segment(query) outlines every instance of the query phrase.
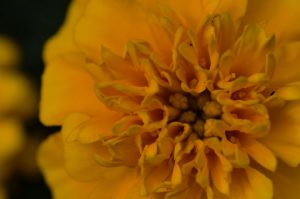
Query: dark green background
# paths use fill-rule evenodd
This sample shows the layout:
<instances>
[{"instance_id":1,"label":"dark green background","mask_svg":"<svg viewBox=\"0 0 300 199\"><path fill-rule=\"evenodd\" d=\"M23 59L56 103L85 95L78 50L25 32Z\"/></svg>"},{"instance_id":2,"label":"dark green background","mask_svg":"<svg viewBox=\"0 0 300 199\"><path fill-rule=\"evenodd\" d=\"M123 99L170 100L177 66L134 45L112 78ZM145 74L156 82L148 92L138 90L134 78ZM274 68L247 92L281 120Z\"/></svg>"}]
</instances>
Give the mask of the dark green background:
<instances>
[{"instance_id":1,"label":"dark green background","mask_svg":"<svg viewBox=\"0 0 300 199\"><path fill-rule=\"evenodd\" d=\"M40 80L44 65L43 64L41 56L44 42L52 35L56 32L63 21L69 0L0 0L0 34L4 34L7 35L16 41L21 47L23 57L20 69L33 81L38 92L40 86ZM51 198L51 194L45 184L41 175L33 178L17 172L13 176L7 183L7 188L9 191L9 198L16 199L36 199L34 198L45 199ZM46 128L41 125L36 115L36 117L27 122L26 125L28 136L39 139L44 139L47 135L56 130L55 128Z\"/></svg>"}]
</instances>

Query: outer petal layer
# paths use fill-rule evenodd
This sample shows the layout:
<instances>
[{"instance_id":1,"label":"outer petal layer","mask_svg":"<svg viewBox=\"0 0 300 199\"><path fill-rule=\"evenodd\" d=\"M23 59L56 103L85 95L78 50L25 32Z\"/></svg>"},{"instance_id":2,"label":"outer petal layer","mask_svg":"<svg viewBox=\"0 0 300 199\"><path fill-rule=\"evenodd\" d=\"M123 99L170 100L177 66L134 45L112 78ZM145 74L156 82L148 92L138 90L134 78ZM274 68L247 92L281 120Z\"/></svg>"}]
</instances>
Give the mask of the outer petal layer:
<instances>
[{"instance_id":1,"label":"outer petal layer","mask_svg":"<svg viewBox=\"0 0 300 199\"><path fill-rule=\"evenodd\" d=\"M146 23L146 10L143 9L136 0L117 0L113 1L109 0L91 0L88 4L85 12L83 16L76 27L75 38L77 42L87 54L91 58L95 61L99 61L101 46L104 46L110 49L117 54L122 54L124 46L128 41L128 39L142 39L148 41L151 43L152 37ZM132 31L138 28L138 31Z\"/></svg>"},{"instance_id":2,"label":"outer petal layer","mask_svg":"<svg viewBox=\"0 0 300 199\"><path fill-rule=\"evenodd\" d=\"M69 8L68 12L67 17L62 27L57 34L46 43L43 55L44 61L47 63L52 59L60 55L67 53L75 52L79 52L79 50L75 44L74 42L73 33L76 24L82 14L85 7L85 4L89 1L87 0L73 0Z\"/></svg>"},{"instance_id":3,"label":"outer petal layer","mask_svg":"<svg viewBox=\"0 0 300 199\"><path fill-rule=\"evenodd\" d=\"M274 199L280 199L284 198L291 199L298 199L300 194L300 189L299 191L300 183L299 181L300 177L300 167L295 168L291 168L287 165L281 162L280 162L277 169L275 173L271 173L267 176L273 181L274 189Z\"/></svg>"},{"instance_id":4,"label":"outer petal layer","mask_svg":"<svg viewBox=\"0 0 300 199\"><path fill-rule=\"evenodd\" d=\"M97 179L97 181L85 182L75 180L68 175L64 167L64 158L61 152L64 150L62 140L60 134L55 134L48 138L41 147L38 156L38 160L40 167L44 173L47 182L52 190L53 198L60 199L70 198L79 199L87 198L94 199L98 198L105 199L137 199L141 198L140 194L138 190L139 185L135 169L120 169L112 168L110 172L108 167L106 171L102 171L102 177ZM110 191L113 186L114 190Z\"/></svg>"},{"instance_id":5,"label":"outer petal layer","mask_svg":"<svg viewBox=\"0 0 300 199\"><path fill-rule=\"evenodd\" d=\"M242 198L249 199L271 199L273 195L273 189L272 182L265 176L261 173L254 169L250 168L247 168L244 170L239 169L233 172L232 177L232 181L230 193L230 199L238 199Z\"/></svg>"},{"instance_id":6,"label":"outer petal layer","mask_svg":"<svg viewBox=\"0 0 300 199\"><path fill-rule=\"evenodd\" d=\"M47 125L60 125L68 114L74 112L81 112L90 116L111 114L111 113L96 97L94 90L94 81L84 69L84 57L80 54L71 54L69 55L65 55L53 60L46 68L46 70L43 76L43 80L41 98L41 105L40 118L43 123Z\"/></svg>"},{"instance_id":7,"label":"outer petal layer","mask_svg":"<svg viewBox=\"0 0 300 199\"><path fill-rule=\"evenodd\" d=\"M299 115L300 109L300 101L289 102L282 109L276 110L275 109L276 113L272 112L270 113L272 126L271 127L271 131L266 137L262 139L262 142L266 144L270 148L274 154L283 160L283 161L292 166L297 166L300 162L300 119Z\"/></svg>"},{"instance_id":8,"label":"outer petal layer","mask_svg":"<svg viewBox=\"0 0 300 199\"><path fill-rule=\"evenodd\" d=\"M268 33L275 33L279 43L286 41L294 41L300 39L300 27L296 25L300 17L300 2L297 0L266 0L262 1L258 0L248 0L248 8L245 20L245 24L252 23L260 23L264 24L266 29Z\"/></svg>"},{"instance_id":9,"label":"outer petal layer","mask_svg":"<svg viewBox=\"0 0 300 199\"><path fill-rule=\"evenodd\" d=\"M44 173L46 180L52 191L53 198L58 199L67 199L65 198L81 199L85 198L94 188L96 186L96 182L91 182L87 183L73 180L66 172L64 168L64 160L62 150L63 152L63 144L61 138L59 134L55 134L48 138L42 145L38 154L38 162L40 167Z\"/></svg>"}]
</instances>

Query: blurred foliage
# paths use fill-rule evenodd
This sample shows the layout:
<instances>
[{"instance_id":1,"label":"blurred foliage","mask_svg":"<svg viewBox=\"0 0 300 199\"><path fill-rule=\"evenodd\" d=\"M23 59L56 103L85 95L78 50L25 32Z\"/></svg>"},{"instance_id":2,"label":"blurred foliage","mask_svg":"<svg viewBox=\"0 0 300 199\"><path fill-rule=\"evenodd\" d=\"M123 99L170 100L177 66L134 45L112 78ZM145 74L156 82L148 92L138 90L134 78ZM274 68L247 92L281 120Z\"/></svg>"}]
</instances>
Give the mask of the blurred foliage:
<instances>
[{"instance_id":1,"label":"blurred foliage","mask_svg":"<svg viewBox=\"0 0 300 199\"><path fill-rule=\"evenodd\" d=\"M39 91L41 75L43 71L42 53L43 45L48 38L55 33L63 21L69 0L0 0L0 34L6 35L16 42L20 46L21 52L21 61L19 64L19 68L31 81L34 85L37 92ZM46 199L51 197L50 193L41 176L37 171L34 154L35 154L39 143L42 140L50 133L56 130L55 128L45 128L38 120L37 112L32 119L27 120L25 125L27 133L27 141L25 150L17 157L12 161L16 171L10 179L6 182L9 196L9 198L15 199L40 198Z\"/></svg>"}]
</instances>

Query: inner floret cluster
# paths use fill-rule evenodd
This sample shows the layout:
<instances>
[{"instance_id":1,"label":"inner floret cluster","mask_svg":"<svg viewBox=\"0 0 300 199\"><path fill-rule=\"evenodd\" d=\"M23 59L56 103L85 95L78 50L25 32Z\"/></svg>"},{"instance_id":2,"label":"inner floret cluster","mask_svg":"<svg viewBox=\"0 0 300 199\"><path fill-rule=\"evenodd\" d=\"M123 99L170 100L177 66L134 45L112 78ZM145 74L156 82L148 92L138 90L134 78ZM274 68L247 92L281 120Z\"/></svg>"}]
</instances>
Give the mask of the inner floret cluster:
<instances>
[{"instance_id":1,"label":"inner floret cluster","mask_svg":"<svg viewBox=\"0 0 300 199\"><path fill-rule=\"evenodd\" d=\"M222 109L221 105L217 102L212 100L209 91L205 91L198 95L190 95L192 94L185 95L181 93L177 93L170 95L169 100L170 105L168 106L169 116L169 122L176 121L189 124L191 127L192 131L198 135L200 139L204 139L204 128L205 122L208 118L215 119L219 119L222 113Z\"/></svg>"}]
</instances>

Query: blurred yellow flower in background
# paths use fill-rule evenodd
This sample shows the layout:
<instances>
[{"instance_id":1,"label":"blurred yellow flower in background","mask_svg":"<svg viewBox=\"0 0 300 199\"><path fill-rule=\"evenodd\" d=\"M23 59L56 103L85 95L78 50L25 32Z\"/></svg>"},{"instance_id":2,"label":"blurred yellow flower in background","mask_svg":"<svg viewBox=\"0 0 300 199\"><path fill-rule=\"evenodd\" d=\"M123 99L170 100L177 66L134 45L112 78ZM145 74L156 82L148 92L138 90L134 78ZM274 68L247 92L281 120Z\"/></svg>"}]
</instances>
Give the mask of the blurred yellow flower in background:
<instances>
[{"instance_id":1,"label":"blurred yellow flower in background","mask_svg":"<svg viewBox=\"0 0 300 199\"><path fill-rule=\"evenodd\" d=\"M13 68L18 66L21 59L21 54L19 49L17 45L9 38L3 35L1 35L0 38L0 44L1 42L0 49L0 58L1 62L0 63L1 64L0 67L1 69L8 68Z\"/></svg>"},{"instance_id":2,"label":"blurred yellow flower in background","mask_svg":"<svg viewBox=\"0 0 300 199\"><path fill-rule=\"evenodd\" d=\"M11 173L14 167L12 161L24 146L26 138L25 137L22 121L26 118L32 115L35 111L34 107L36 97L35 97L31 83L21 74L15 68L20 61L20 53L16 44L8 38L4 36L0 36L0 102L0 198L6 198L5 189L2 185Z\"/></svg>"},{"instance_id":3,"label":"blurred yellow flower in background","mask_svg":"<svg viewBox=\"0 0 300 199\"><path fill-rule=\"evenodd\" d=\"M161 199L210 198L251 199L286 198L293 199L298 197L300 182L300 115L300 28L296 25L300 17L300 3L295 0L268 0L264 1L252 0L233 1L229 0L192 0L188 2L180 0L149 1L145 0L120 1L102 0L73 0L67 18L61 29L46 45L44 55L46 66L43 78L40 118L44 124L62 126L61 132L50 136L41 147L38 159L42 170L55 198L102 198L129 199L150 198Z\"/></svg>"}]
</instances>

